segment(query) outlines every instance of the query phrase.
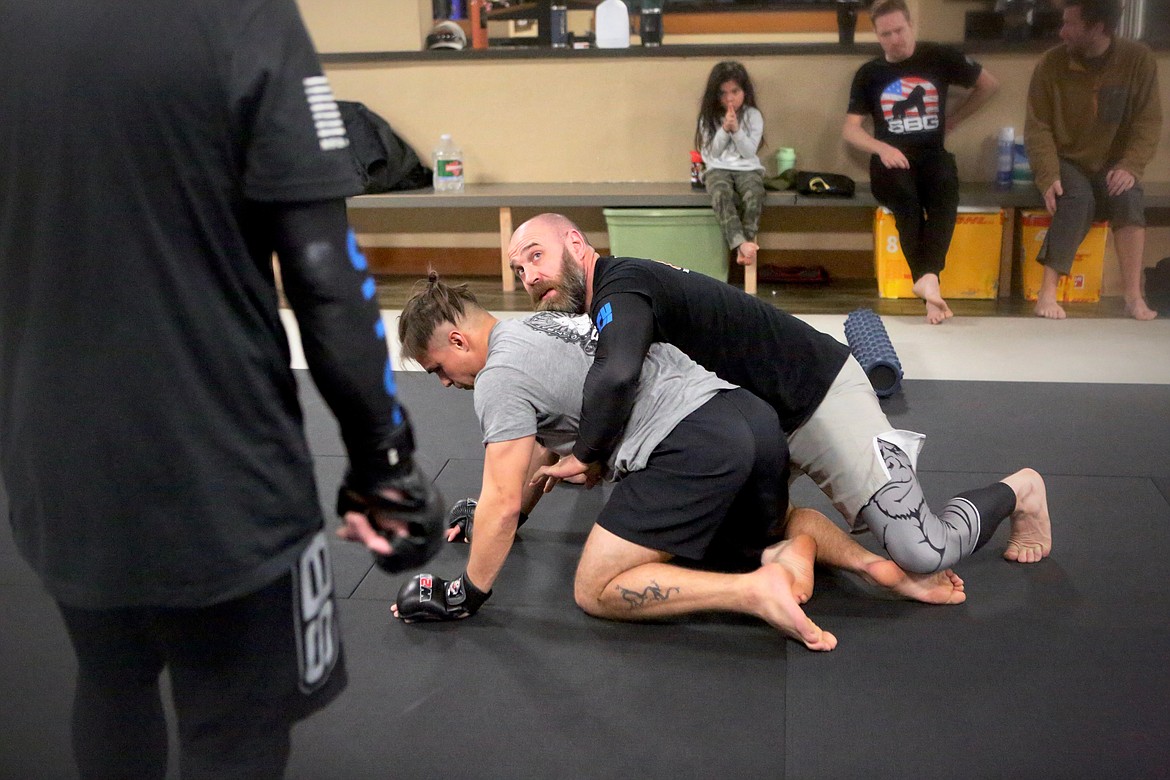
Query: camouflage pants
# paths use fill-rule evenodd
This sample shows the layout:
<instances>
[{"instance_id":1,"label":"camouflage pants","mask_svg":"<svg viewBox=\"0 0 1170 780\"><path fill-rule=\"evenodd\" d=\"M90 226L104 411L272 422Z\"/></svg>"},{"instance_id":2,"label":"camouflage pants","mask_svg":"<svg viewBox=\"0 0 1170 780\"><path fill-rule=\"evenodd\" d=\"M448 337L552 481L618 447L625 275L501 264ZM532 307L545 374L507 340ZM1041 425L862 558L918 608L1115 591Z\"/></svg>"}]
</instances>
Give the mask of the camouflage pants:
<instances>
[{"instance_id":1,"label":"camouflage pants","mask_svg":"<svg viewBox=\"0 0 1170 780\"><path fill-rule=\"evenodd\" d=\"M754 241L758 232L760 216L766 195L763 183L763 172L758 170L746 171L737 171L709 168L705 174L705 185L712 201L712 207L721 228L725 241L730 249L734 249L745 241Z\"/></svg>"}]
</instances>

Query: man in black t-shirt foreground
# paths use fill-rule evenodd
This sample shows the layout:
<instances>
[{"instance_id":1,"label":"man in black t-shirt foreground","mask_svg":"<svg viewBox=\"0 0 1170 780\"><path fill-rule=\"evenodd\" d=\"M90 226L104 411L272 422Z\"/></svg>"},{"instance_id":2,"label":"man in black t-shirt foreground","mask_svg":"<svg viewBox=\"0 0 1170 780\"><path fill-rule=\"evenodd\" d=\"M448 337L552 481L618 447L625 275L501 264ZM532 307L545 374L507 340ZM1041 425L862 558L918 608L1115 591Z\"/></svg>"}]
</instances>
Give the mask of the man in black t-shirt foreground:
<instances>
[{"instance_id":1,"label":"man in black t-shirt foreground","mask_svg":"<svg viewBox=\"0 0 1170 780\"><path fill-rule=\"evenodd\" d=\"M344 196L360 192L337 107L293 0L125 0L97 3L40 0L4 3L0 16L0 118L0 463L15 543L60 608L79 663L72 721L74 755L82 777L162 778L167 771L167 732L159 676L166 669L175 705L183 777L275 778L284 774L292 724L333 699L346 683L329 554L274 278L274 251L315 382L338 419L351 466L338 499L348 526L360 527L387 569L418 565L441 540L441 511L432 487L414 465L411 427L397 399L372 278L347 226Z\"/></svg>"},{"instance_id":2,"label":"man in black t-shirt foreground","mask_svg":"<svg viewBox=\"0 0 1170 780\"><path fill-rule=\"evenodd\" d=\"M910 598L937 603L962 601L962 582L948 568L986 544L1002 520L1011 517L1012 532L1004 558L1034 564L1050 554L1051 532L1043 479L1027 467L991 485L959 494L936 516L926 504L914 470L923 435L891 428L866 376L846 346L792 316L722 282L664 264L640 259L600 257L573 223L562 215L542 214L519 226L509 245L510 264L539 309L589 313L599 332L594 363L587 376L578 438L571 456L538 471L534 479L592 477L597 464L604 463L626 424L645 355L653 342L670 342L713 373L756 394L775 408L788 441L794 474L804 471L817 483L855 530L870 529L897 566L859 546L819 513L806 513L804 522L788 522L787 534L808 533L818 542L818 563L857 572Z\"/></svg>"},{"instance_id":3,"label":"man in black t-shirt foreground","mask_svg":"<svg viewBox=\"0 0 1170 780\"><path fill-rule=\"evenodd\" d=\"M958 177L954 156L944 149L944 134L980 108L998 88L998 82L989 72L951 47L917 42L905 0L878 0L869 11L884 55L866 63L855 73L842 137L854 147L870 154L871 191L876 199L893 213L901 245L912 275L914 293L926 302L927 320L936 325L953 316L940 291L939 274L943 271L955 224L959 200ZM951 83L970 89L965 102L947 111L947 90ZM863 118L871 117L874 130L872 135L862 127Z\"/></svg>"}]
</instances>

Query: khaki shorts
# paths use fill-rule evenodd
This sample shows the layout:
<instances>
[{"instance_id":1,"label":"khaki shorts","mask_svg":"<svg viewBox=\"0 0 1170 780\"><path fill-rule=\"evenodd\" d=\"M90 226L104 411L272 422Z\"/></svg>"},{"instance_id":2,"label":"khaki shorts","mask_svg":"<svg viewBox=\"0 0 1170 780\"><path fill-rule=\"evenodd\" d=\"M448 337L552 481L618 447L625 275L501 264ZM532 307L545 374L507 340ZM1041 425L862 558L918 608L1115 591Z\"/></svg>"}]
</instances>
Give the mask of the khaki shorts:
<instances>
[{"instance_id":1,"label":"khaki shorts","mask_svg":"<svg viewBox=\"0 0 1170 780\"><path fill-rule=\"evenodd\" d=\"M857 515L879 489L888 482L889 477L875 443L875 437L889 435L894 429L882 410L868 378L854 356L849 356L824 398L811 417L788 436L793 480L802 472L808 475L828 497L851 526L857 526ZM921 439L920 435L907 432L909 436Z\"/></svg>"}]
</instances>

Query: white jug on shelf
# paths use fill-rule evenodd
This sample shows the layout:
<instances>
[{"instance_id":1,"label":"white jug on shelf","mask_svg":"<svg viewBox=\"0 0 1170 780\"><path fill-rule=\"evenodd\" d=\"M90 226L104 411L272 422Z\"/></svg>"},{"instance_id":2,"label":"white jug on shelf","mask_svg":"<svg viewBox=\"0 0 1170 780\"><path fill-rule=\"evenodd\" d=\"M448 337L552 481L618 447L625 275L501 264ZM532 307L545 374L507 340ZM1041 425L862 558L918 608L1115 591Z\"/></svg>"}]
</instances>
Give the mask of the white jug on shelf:
<instances>
[{"instance_id":1,"label":"white jug on shelf","mask_svg":"<svg viewBox=\"0 0 1170 780\"><path fill-rule=\"evenodd\" d=\"M598 48L628 48L630 44L630 20L627 5L621 0L605 0L597 6L595 13L595 32L596 44Z\"/></svg>"}]
</instances>

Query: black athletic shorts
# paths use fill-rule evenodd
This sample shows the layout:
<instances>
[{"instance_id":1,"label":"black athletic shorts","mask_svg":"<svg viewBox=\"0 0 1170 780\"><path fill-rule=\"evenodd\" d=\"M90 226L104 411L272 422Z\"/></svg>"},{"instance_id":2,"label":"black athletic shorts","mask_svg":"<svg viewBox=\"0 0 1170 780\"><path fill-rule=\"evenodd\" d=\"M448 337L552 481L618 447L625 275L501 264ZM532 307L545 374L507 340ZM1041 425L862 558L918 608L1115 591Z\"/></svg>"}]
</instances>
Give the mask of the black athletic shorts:
<instances>
[{"instance_id":1,"label":"black athletic shorts","mask_svg":"<svg viewBox=\"0 0 1170 780\"><path fill-rule=\"evenodd\" d=\"M324 532L317 534L289 573L253 594L212 606L185 609L139 608L88 610L59 605L78 657L80 682L106 707L133 707L130 699L120 702L116 692L156 679L163 669L168 670L178 717L184 775L265 777L284 768L291 725L329 703L344 689L347 678L342 657L328 548ZM113 768L126 765L127 756L87 756L86 765ZM91 717L119 718L129 723L148 715L143 712L90 713Z\"/></svg>"},{"instance_id":2,"label":"black athletic shorts","mask_svg":"<svg viewBox=\"0 0 1170 780\"><path fill-rule=\"evenodd\" d=\"M619 480L597 521L599 525L622 539L690 561L707 570L740 571L758 568L761 550L780 539L787 505L788 449L774 409L745 389L722 391L681 421L653 451L645 468Z\"/></svg>"}]
</instances>

